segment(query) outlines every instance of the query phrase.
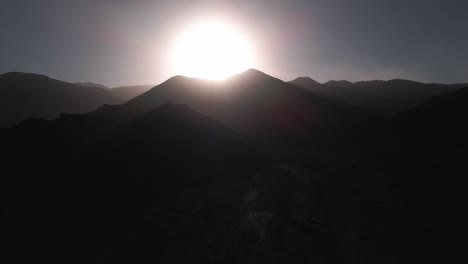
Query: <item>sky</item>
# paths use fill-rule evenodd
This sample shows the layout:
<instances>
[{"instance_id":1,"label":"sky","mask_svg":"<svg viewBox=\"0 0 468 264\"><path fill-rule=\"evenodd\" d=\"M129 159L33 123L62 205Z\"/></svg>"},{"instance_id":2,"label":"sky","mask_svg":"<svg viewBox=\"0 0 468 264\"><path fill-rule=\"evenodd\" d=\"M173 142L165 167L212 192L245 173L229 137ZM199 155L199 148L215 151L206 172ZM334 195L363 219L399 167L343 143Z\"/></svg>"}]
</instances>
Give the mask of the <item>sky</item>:
<instances>
[{"instance_id":1,"label":"sky","mask_svg":"<svg viewBox=\"0 0 468 264\"><path fill-rule=\"evenodd\" d=\"M321 82L332 80L347 80L351 81L400 78L426 82L455 83L468 82L468 1L464 0L239 0L193 0L187 1L167 0L0 0L0 73L13 71L32 72L71 82L81 82L90 81L110 86L142 84L157 84L176 74L168 65L168 53L175 37L185 28L199 19L210 18L228 21L244 32L253 44L257 58L255 68L284 80L290 80L300 76L308 76Z\"/></svg>"}]
</instances>

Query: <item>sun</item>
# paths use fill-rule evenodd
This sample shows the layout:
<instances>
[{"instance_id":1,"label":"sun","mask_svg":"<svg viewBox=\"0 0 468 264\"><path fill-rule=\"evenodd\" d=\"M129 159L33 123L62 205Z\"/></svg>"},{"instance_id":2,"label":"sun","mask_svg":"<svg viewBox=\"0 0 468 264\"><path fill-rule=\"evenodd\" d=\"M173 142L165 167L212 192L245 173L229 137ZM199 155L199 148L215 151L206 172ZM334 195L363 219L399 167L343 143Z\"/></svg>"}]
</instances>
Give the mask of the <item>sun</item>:
<instances>
[{"instance_id":1,"label":"sun","mask_svg":"<svg viewBox=\"0 0 468 264\"><path fill-rule=\"evenodd\" d=\"M253 48L246 35L234 27L226 23L209 21L193 24L183 31L175 40L169 59L172 66L172 70L175 74L205 79L220 80L224 79L232 75L254 67L254 53Z\"/></svg>"}]
</instances>

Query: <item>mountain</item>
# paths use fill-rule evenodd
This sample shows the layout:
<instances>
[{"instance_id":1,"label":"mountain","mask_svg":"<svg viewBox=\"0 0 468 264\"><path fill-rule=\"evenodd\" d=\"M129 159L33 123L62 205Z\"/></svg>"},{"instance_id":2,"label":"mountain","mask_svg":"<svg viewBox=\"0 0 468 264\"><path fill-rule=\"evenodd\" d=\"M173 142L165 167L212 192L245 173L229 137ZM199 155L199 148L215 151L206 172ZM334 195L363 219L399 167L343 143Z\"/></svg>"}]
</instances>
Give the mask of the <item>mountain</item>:
<instances>
[{"instance_id":1,"label":"mountain","mask_svg":"<svg viewBox=\"0 0 468 264\"><path fill-rule=\"evenodd\" d=\"M84 82L82 83L73 83L76 85L82 87L97 87L101 88L105 90L109 90L110 88L104 85L91 82Z\"/></svg>"},{"instance_id":2,"label":"mountain","mask_svg":"<svg viewBox=\"0 0 468 264\"><path fill-rule=\"evenodd\" d=\"M302 172L274 163L259 149L242 140L243 137L211 119L180 104L163 104L124 122L114 123L95 117L65 114L54 120L28 120L6 131L1 150L7 154L2 170L16 176L1 178L1 221L2 240L10 242L4 248L5 254L15 256L18 262L47 259L49 263L118 262L143 262L204 263L213 259L220 263L272 263L272 258L298 262L325 258L327 263L335 263L339 258L336 239L323 221L316 190ZM258 243L270 246L259 248ZM286 250L274 250L279 247Z\"/></svg>"},{"instance_id":3,"label":"mountain","mask_svg":"<svg viewBox=\"0 0 468 264\"><path fill-rule=\"evenodd\" d=\"M10 241L7 251L16 256L24 256L21 262L46 258L50 262L144 262L205 263L211 260L222 263L270 263L274 260L309 263L321 258L326 263L339 263L344 253L339 245L343 238L334 231L338 226L327 220L330 213L321 202L322 192L315 173L321 158L297 162L311 167L290 166L290 162L297 154L293 149L300 148L312 157L320 152L347 154L339 135L351 127L370 118L369 114L284 82L256 70L250 70L221 82L209 81L176 76L122 105L108 105L86 115L63 114L55 120L30 119L2 132L0 140L1 148L6 155L4 171L16 176L1 178L3 240ZM24 255L22 249L33 249Z\"/></svg>"},{"instance_id":4,"label":"mountain","mask_svg":"<svg viewBox=\"0 0 468 264\"><path fill-rule=\"evenodd\" d=\"M123 99L124 101L128 101L146 92L155 86L153 85L136 85L134 86L125 86L117 87L110 89L110 92L114 97Z\"/></svg>"},{"instance_id":5,"label":"mountain","mask_svg":"<svg viewBox=\"0 0 468 264\"><path fill-rule=\"evenodd\" d=\"M440 95L454 91L467 85L465 84L455 84L451 85L437 84L427 84L406 80L374 81L362 81L353 83L346 81L330 81L321 85L309 78L302 77L289 82L298 86L332 98L348 104L358 106L378 113L394 115L411 108L433 96Z\"/></svg>"},{"instance_id":6,"label":"mountain","mask_svg":"<svg viewBox=\"0 0 468 264\"><path fill-rule=\"evenodd\" d=\"M452 140L454 135L462 136L468 131L463 121L468 114L468 87L466 87L444 95L435 96L398 116L398 125L402 127L411 127L410 132L413 134L432 135L438 132L439 136L435 140Z\"/></svg>"},{"instance_id":7,"label":"mountain","mask_svg":"<svg viewBox=\"0 0 468 264\"><path fill-rule=\"evenodd\" d=\"M353 84L351 82L344 80L338 81L332 80L323 84L325 85L323 86L331 87L335 87L348 88L352 86Z\"/></svg>"},{"instance_id":8,"label":"mountain","mask_svg":"<svg viewBox=\"0 0 468 264\"><path fill-rule=\"evenodd\" d=\"M86 87L90 88L93 87L97 88L101 88L107 91L114 97L122 100L125 102L136 97L136 96L140 95L154 87L154 85L142 85L124 86L114 87L110 88L101 84L99 84L91 82L84 82L82 83L73 83L76 85L82 87Z\"/></svg>"},{"instance_id":9,"label":"mountain","mask_svg":"<svg viewBox=\"0 0 468 264\"><path fill-rule=\"evenodd\" d=\"M392 117L375 115L316 91L310 91L252 69L221 82L176 76L121 105L107 105L86 114L61 114L56 120L30 119L8 129L0 129L0 149L3 155L0 182L0 232L5 256L12 256L20 263L45 260L49 263L312 263L448 263L466 259L463 243L467 238L465 213L468 143L465 123L468 113L468 87L430 98ZM396 80L390 81L358 82L359 87L368 95L392 85L417 87L418 83ZM320 85L325 89L353 91L356 84L342 81ZM396 95L409 91L392 89ZM420 95L419 88L410 91ZM304 77L300 82L312 82Z\"/></svg>"},{"instance_id":10,"label":"mountain","mask_svg":"<svg viewBox=\"0 0 468 264\"><path fill-rule=\"evenodd\" d=\"M91 111L99 107L104 104L117 104L123 101L115 98L105 90L97 87L84 87L61 81L49 78L45 76L27 73L12 72L0 75L0 127L7 127L18 123L27 118L55 118L61 113L83 113Z\"/></svg>"},{"instance_id":11,"label":"mountain","mask_svg":"<svg viewBox=\"0 0 468 264\"><path fill-rule=\"evenodd\" d=\"M359 244L361 255L367 255L371 262L378 262L389 257L397 259L399 263L412 263L416 261L431 263L441 263L466 258L459 244L468 234L464 227L467 219L463 209L467 201L466 186L468 143L466 136L468 131L465 121L468 117L468 86L444 95L436 96L401 113L389 121L387 128L374 140L375 150L365 158L339 169L329 176L327 185L332 187L327 199L329 204L333 204L334 210L342 212L342 221L349 223L349 233L360 229L361 236L365 236L366 243L356 237L356 245ZM427 248L435 249L428 255Z\"/></svg>"},{"instance_id":12,"label":"mountain","mask_svg":"<svg viewBox=\"0 0 468 264\"><path fill-rule=\"evenodd\" d=\"M261 141L274 141L278 143L303 142L311 140L318 141L330 133L336 132L347 125L355 124L371 116L366 112L344 105L326 97L302 89L287 83L256 70L252 69L227 79L222 82L202 80L180 76L176 76L120 106L105 106L91 113L91 116L120 119L130 119L139 114L164 103L180 103L189 105L191 108L208 116L243 134L248 135Z\"/></svg>"},{"instance_id":13,"label":"mountain","mask_svg":"<svg viewBox=\"0 0 468 264\"><path fill-rule=\"evenodd\" d=\"M320 90L323 90L323 85L320 83L309 77L299 77L290 82L291 83L300 87L305 87L310 90L318 93L323 92Z\"/></svg>"}]
</instances>

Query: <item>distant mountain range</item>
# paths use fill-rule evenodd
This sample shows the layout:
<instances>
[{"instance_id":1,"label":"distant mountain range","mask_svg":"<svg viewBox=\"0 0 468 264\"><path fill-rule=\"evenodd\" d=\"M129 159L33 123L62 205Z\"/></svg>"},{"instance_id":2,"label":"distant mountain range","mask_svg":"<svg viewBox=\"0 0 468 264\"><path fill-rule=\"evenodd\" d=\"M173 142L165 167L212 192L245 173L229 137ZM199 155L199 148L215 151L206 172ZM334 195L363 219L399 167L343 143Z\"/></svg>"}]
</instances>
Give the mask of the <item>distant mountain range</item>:
<instances>
[{"instance_id":1,"label":"distant mountain range","mask_svg":"<svg viewBox=\"0 0 468 264\"><path fill-rule=\"evenodd\" d=\"M100 84L90 82L78 83L69 83L53 79L46 76L34 74L17 72L13 72L0 75L0 127L9 127L29 118L56 118L62 113L85 113L93 110L106 104L120 104L134 98L152 88L154 86L148 85L141 85L110 88Z\"/></svg>"},{"instance_id":2,"label":"distant mountain range","mask_svg":"<svg viewBox=\"0 0 468 264\"><path fill-rule=\"evenodd\" d=\"M427 84L406 80L374 81L362 81L353 83L346 81L332 81L322 84L308 77L301 77L289 82L295 85L314 92L320 94L333 98L341 102L363 108L374 112L393 115L415 106L433 96L441 95L468 86L468 84L454 84L450 85L440 84Z\"/></svg>"},{"instance_id":3,"label":"distant mountain range","mask_svg":"<svg viewBox=\"0 0 468 264\"><path fill-rule=\"evenodd\" d=\"M71 84L39 75L14 72L0 75L0 86L1 104L0 127L8 127L28 118L55 118L61 113L85 113L104 105L114 105L129 101L154 87L150 85L141 85L110 88L100 84L89 82ZM465 84L444 85L440 84L426 84L403 80L357 82L353 83L346 81L332 81L321 84L308 77L302 77L294 80L289 83L330 99L344 106L358 108L380 114L396 114L412 107L424 101L433 96L441 95L465 86ZM173 86L183 82L180 77L171 78L160 86L166 87ZM236 77L232 77L227 83L219 86L229 86ZM152 91L153 97L160 97L159 93ZM295 90L290 85L288 90ZM285 83L280 84L286 87ZM298 108L297 103L294 107ZM210 85L214 85L212 81Z\"/></svg>"}]
</instances>

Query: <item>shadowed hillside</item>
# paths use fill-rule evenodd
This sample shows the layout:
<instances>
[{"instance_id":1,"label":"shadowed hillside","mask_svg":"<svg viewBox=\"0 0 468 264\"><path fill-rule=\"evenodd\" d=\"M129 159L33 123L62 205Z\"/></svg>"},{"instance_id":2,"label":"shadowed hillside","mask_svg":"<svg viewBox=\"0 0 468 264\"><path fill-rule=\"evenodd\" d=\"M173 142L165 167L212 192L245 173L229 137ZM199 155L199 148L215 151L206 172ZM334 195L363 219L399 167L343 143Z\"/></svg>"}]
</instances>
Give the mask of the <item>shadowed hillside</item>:
<instances>
[{"instance_id":1,"label":"shadowed hillside","mask_svg":"<svg viewBox=\"0 0 468 264\"><path fill-rule=\"evenodd\" d=\"M328 193L330 201L342 212L342 220L348 223L348 232L352 233L359 229L361 234L355 234L350 246L359 252L359 256L366 256L372 262L381 262L390 259L403 263L425 262L430 263L440 263L466 259L461 247L467 236L465 225L467 219L462 209L466 203L466 175L468 175L468 164L466 158L468 154L467 128L464 121L468 115L468 88L464 88L448 94L435 97L399 115L388 123L387 130L382 132L375 142L375 151L366 158L340 169L332 174L327 185L334 191Z\"/></svg>"},{"instance_id":2,"label":"shadowed hillside","mask_svg":"<svg viewBox=\"0 0 468 264\"><path fill-rule=\"evenodd\" d=\"M0 127L6 127L11 126L29 118L56 118L62 113L83 113L91 111L105 104L117 104L123 101L115 98L104 89L97 87L84 87L52 79L45 76L33 74L13 72L0 75Z\"/></svg>"},{"instance_id":3,"label":"shadowed hillside","mask_svg":"<svg viewBox=\"0 0 468 264\"><path fill-rule=\"evenodd\" d=\"M83 115L63 115L55 120L29 120L9 130L1 149L9 154L6 169L11 177L2 178L2 239L11 241L6 249L20 262L43 259L53 262L81 263L88 262L106 263L118 261L172 263L205 263L210 259L217 263L281 263L288 261L306 264L320 259L322 263L334 263L342 257L337 239L330 230L320 207L318 188L305 172L274 163L259 149L242 141L239 135L183 105L165 104L136 117L131 121L118 124Z\"/></svg>"},{"instance_id":4,"label":"shadowed hillside","mask_svg":"<svg viewBox=\"0 0 468 264\"><path fill-rule=\"evenodd\" d=\"M155 86L153 85L137 85L133 86L124 86L112 88L109 92L115 97L123 99L124 101L128 101L146 92Z\"/></svg>"}]
</instances>

